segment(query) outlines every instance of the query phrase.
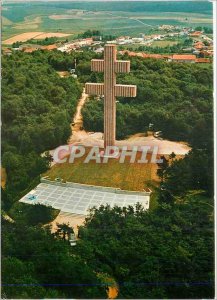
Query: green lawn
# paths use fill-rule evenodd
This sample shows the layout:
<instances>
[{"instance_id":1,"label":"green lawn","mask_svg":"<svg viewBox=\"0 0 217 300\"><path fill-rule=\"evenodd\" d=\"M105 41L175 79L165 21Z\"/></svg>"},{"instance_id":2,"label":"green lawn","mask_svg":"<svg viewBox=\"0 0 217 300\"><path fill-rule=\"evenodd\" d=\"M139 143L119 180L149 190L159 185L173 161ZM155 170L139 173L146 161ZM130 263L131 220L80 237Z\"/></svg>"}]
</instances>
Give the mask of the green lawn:
<instances>
[{"instance_id":1,"label":"green lawn","mask_svg":"<svg viewBox=\"0 0 217 300\"><path fill-rule=\"evenodd\" d=\"M119 163L119 160L115 159L109 159L109 163L105 164L102 163L98 164L94 161L90 161L89 163L83 163L84 160L87 154L82 158L76 159L74 163L69 163L57 164L52 167L45 175L49 176L53 180L58 177L62 178L65 181L94 185L113 187L120 188L126 190L142 191L146 187L150 187L151 185L156 186L159 180L156 174L157 166L158 165L149 163L148 164L130 163L129 158L123 163ZM140 154L138 154L136 159L140 159Z\"/></svg>"},{"instance_id":2,"label":"green lawn","mask_svg":"<svg viewBox=\"0 0 217 300\"><path fill-rule=\"evenodd\" d=\"M160 47L164 48L162 47L172 46L178 44L179 40L178 42L178 38L177 40L170 40L154 41L151 46L152 47Z\"/></svg>"}]
</instances>

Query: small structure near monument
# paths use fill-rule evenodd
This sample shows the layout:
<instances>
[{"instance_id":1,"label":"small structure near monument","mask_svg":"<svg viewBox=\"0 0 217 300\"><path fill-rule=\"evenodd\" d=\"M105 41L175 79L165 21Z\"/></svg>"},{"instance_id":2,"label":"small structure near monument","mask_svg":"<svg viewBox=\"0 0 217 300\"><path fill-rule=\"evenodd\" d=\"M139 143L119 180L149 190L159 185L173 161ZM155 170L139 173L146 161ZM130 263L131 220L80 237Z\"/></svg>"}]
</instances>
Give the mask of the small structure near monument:
<instances>
[{"instance_id":1,"label":"small structure near monument","mask_svg":"<svg viewBox=\"0 0 217 300\"><path fill-rule=\"evenodd\" d=\"M104 72L104 83L86 83L85 88L85 93L92 95L104 95L104 148L106 149L107 146L114 146L116 137L116 97L136 97L136 90L137 90L135 85L124 85L116 84L116 73L126 73L130 72L130 61L120 61L116 59L117 54L116 45L109 44L105 45L104 54L104 60L99 60L93 59L91 62L91 70L95 72Z\"/></svg>"}]
</instances>

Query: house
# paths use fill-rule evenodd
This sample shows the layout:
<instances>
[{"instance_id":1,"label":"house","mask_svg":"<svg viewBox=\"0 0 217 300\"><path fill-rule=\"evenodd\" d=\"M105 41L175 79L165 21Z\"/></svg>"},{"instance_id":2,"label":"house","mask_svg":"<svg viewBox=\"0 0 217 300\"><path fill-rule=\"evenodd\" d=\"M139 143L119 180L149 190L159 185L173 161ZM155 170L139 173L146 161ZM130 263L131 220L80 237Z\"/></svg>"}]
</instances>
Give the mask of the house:
<instances>
[{"instance_id":1,"label":"house","mask_svg":"<svg viewBox=\"0 0 217 300\"><path fill-rule=\"evenodd\" d=\"M102 36L93 36L93 41L102 41Z\"/></svg>"},{"instance_id":2,"label":"house","mask_svg":"<svg viewBox=\"0 0 217 300\"><path fill-rule=\"evenodd\" d=\"M148 53L147 58L159 59L163 59L164 58L163 55L157 54L149 54Z\"/></svg>"},{"instance_id":3,"label":"house","mask_svg":"<svg viewBox=\"0 0 217 300\"><path fill-rule=\"evenodd\" d=\"M198 55L202 52L199 50L194 50L192 53L196 55Z\"/></svg>"},{"instance_id":4,"label":"house","mask_svg":"<svg viewBox=\"0 0 217 300\"><path fill-rule=\"evenodd\" d=\"M163 55L159 54L149 54L143 53L143 58L148 58L159 59L163 59L164 58Z\"/></svg>"},{"instance_id":5,"label":"house","mask_svg":"<svg viewBox=\"0 0 217 300\"><path fill-rule=\"evenodd\" d=\"M132 38L132 41L135 43L140 43L144 41L144 39L143 38L139 38L135 37L137 38Z\"/></svg>"},{"instance_id":6,"label":"house","mask_svg":"<svg viewBox=\"0 0 217 300\"><path fill-rule=\"evenodd\" d=\"M179 55L181 54L174 54L172 57L172 61L175 62L184 62L191 63L195 63L196 59L196 55L191 55L183 54Z\"/></svg>"},{"instance_id":7,"label":"house","mask_svg":"<svg viewBox=\"0 0 217 300\"><path fill-rule=\"evenodd\" d=\"M193 51L195 49L191 47L187 47L189 48L183 48L182 51L185 52L189 53Z\"/></svg>"},{"instance_id":8,"label":"house","mask_svg":"<svg viewBox=\"0 0 217 300\"><path fill-rule=\"evenodd\" d=\"M158 54L149 54L141 52L133 52L129 51L125 50L127 51L119 51L119 55L120 54L122 55L127 54L132 57L132 56L141 57L147 59L145 58L161 59L167 59L169 56Z\"/></svg>"},{"instance_id":9,"label":"house","mask_svg":"<svg viewBox=\"0 0 217 300\"><path fill-rule=\"evenodd\" d=\"M117 44L117 41L115 40L110 40L112 41L107 41L107 44Z\"/></svg>"},{"instance_id":10,"label":"house","mask_svg":"<svg viewBox=\"0 0 217 300\"><path fill-rule=\"evenodd\" d=\"M196 63L210 63L211 62L209 58L197 58L196 61Z\"/></svg>"},{"instance_id":11,"label":"house","mask_svg":"<svg viewBox=\"0 0 217 300\"><path fill-rule=\"evenodd\" d=\"M24 48L21 50L25 53L31 53L39 49L35 48Z\"/></svg>"},{"instance_id":12,"label":"house","mask_svg":"<svg viewBox=\"0 0 217 300\"><path fill-rule=\"evenodd\" d=\"M94 52L98 54L99 54L103 53L104 49L103 47L100 47L94 50Z\"/></svg>"},{"instance_id":13,"label":"house","mask_svg":"<svg viewBox=\"0 0 217 300\"><path fill-rule=\"evenodd\" d=\"M157 34L155 34L151 36L153 40L161 40L162 36Z\"/></svg>"},{"instance_id":14,"label":"house","mask_svg":"<svg viewBox=\"0 0 217 300\"><path fill-rule=\"evenodd\" d=\"M202 35L202 31L195 31L189 35L192 37L200 37Z\"/></svg>"},{"instance_id":15,"label":"house","mask_svg":"<svg viewBox=\"0 0 217 300\"><path fill-rule=\"evenodd\" d=\"M56 50L58 48L55 44L51 44L53 45L43 46L41 48L42 50L53 51L51 50Z\"/></svg>"},{"instance_id":16,"label":"house","mask_svg":"<svg viewBox=\"0 0 217 300\"><path fill-rule=\"evenodd\" d=\"M86 38L85 40L88 44L93 42L93 38L92 37L90 38Z\"/></svg>"},{"instance_id":17,"label":"house","mask_svg":"<svg viewBox=\"0 0 217 300\"><path fill-rule=\"evenodd\" d=\"M65 46L58 47L57 50L63 52L67 52L68 48L68 47L64 45Z\"/></svg>"},{"instance_id":18,"label":"house","mask_svg":"<svg viewBox=\"0 0 217 300\"><path fill-rule=\"evenodd\" d=\"M200 50L204 48L205 46L203 42L199 41L194 44L194 47L196 50Z\"/></svg>"},{"instance_id":19,"label":"house","mask_svg":"<svg viewBox=\"0 0 217 300\"><path fill-rule=\"evenodd\" d=\"M214 49L213 51L213 49L207 50L209 49L204 49L201 51L199 52L204 56L213 56Z\"/></svg>"},{"instance_id":20,"label":"house","mask_svg":"<svg viewBox=\"0 0 217 300\"><path fill-rule=\"evenodd\" d=\"M4 55L8 55L8 56L12 55L12 50L8 48L2 48L3 54Z\"/></svg>"},{"instance_id":21,"label":"house","mask_svg":"<svg viewBox=\"0 0 217 300\"><path fill-rule=\"evenodd\" d=\"M176 28L172 25L162 25L157 28L160 30L165 30L170 31Z\"/></svg>"},{"instance_id":22,"label":"house","mask_svg":"<svg viewBox=\"0 0 217 300\"><path fill-rule=\"evenodd\" d=\"M117 44L122 45L129 44L133 43L133 40L128 37L120 37L116 39Z\"/></svg>"}]
</instances>

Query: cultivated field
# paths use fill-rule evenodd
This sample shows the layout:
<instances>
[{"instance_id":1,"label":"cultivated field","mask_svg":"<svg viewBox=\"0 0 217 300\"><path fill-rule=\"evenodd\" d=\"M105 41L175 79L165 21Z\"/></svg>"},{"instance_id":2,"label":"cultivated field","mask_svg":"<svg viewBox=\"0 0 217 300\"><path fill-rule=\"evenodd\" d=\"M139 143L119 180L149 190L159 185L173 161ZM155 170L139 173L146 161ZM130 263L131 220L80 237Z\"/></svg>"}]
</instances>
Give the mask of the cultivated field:
<instances>
[{"instance_id":1,"label":"cultivated field","mask_svg":"<svg viewBox=\"0 0 217 300\"><path fill-rule=\"evenodd\" d=\"M3 17L3 26L2 30L3 40L8 39L16 34L20 34L29 31L30 33L34 30L45 32L59 32L75 34L83 32L89 29L97 29L106 34L125 35L137 35L141 33L146 33L151 29L155 30L158 25L167 24L171 25L196 26L212 26L212 8L210 3L195 3L193 9L191 4L169 3L155 2L151 3L143 2L127 3L118 2L66 2L58 3L53 2L41 3L37 2L9 4L4 4L2 13Z\"/></svg>"},{"instance_id":2,"label":"cultivated field","mask_svg":"<svg viewBox=\"0 0 217 300\"><path fill-rule=\"evenodd\" d=\"M60 33L51 33L53 32L48 33L42 32L28 32L26 33L20 34L12 37L3 41L3 44L11 45L16 42L24 42L31 39L36 39L38 40L53 37L58 37L60 38L70 36L70 34Z\"/></svg>"}]
</instances>

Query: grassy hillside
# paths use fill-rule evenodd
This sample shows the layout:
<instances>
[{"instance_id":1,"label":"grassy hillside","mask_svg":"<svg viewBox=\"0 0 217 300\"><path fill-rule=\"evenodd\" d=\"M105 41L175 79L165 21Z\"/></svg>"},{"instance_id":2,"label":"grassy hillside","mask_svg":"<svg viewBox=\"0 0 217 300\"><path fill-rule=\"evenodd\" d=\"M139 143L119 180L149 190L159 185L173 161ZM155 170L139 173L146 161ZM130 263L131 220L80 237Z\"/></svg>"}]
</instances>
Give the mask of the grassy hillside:
<instances>
[{"instance_id":1,"label":"grassy hillside","mask_svg":"<svg viewBox=\"0 0 217 300\"><path fill-rule=\"evenodd\" d=\"M58 177L70 182L76 182L86 184L112 187L119 188L126 190L136 190L134 191L142 190L146 187L150 187L150 184L156 184L159 180L156 173L157 171L157 165L152 163L145 164L143 163L129 163L129 157L127 157L124 163L119 163L119 159L109 159L109 163L104 164L102 163L96 163L95 161L91 161L88 163L83 163L89 151L87 148L85 157L77 159L72 163L57 164L50 169L45 175L47 175L53 180ZM141 154L138 152L136 162L141 158ZM146 158L150 161L151 157Z\"/></svg>"}]
</instances>

